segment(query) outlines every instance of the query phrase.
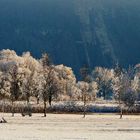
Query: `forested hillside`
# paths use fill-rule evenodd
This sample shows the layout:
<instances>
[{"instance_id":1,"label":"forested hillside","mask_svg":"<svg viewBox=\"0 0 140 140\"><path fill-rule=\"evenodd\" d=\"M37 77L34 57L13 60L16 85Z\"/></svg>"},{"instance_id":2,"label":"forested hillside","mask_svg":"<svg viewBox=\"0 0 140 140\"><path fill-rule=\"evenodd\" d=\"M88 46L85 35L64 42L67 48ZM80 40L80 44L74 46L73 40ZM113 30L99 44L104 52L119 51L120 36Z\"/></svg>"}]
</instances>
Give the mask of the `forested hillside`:
<instances>
[{"instance_id":1,"label":"forested hillside","mask_svg":"<svg viewBox=\"0 0 140 140\"><path fill-rule=\"evenodd\" d=\"M48 52L56 64L60 64L62 63L73 68L76 74L78 74L81 67L86 64L92 68L95 66L103 66L112 67L117 60L123 67L127 67L130 63L130 65L134 65L140 62L139 48L140 42L140 0L127 1L129 0L116 0L118 1L110 0L0 0L0 49L9 48L15 50L19 54L25 51L30 51L35 57L39 58L42 52Z\"/></svg>"}]
</instances>

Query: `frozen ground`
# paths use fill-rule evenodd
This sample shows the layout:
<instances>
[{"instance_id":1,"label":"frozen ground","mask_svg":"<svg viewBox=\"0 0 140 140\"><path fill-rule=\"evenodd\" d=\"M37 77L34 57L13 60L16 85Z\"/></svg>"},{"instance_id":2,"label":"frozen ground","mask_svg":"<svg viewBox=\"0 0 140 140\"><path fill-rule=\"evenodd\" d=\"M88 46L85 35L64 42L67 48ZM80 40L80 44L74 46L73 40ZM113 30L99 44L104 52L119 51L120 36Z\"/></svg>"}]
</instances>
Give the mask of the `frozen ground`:
<instances>
[{"instance_id":1,"label":"frozen ground","mask_svg":"<svg viewBox=\"0 0 140 140\"><path fill-rule=\"evenodd\" d=\"M0 115L5 117L5 119L9 122L6 124L0 124L0 140L140 140L140 116L126 116L121 120L120 120L118 115L96 115L98 114L88 115L84 120L81 115L79 115L47 114L46 118L42 117L42 114L35 114L34 113L32 117L21 117L21 115L16 113L15 117L11 117L11 114L0 114Z\"/></svg>"}]
</instances>

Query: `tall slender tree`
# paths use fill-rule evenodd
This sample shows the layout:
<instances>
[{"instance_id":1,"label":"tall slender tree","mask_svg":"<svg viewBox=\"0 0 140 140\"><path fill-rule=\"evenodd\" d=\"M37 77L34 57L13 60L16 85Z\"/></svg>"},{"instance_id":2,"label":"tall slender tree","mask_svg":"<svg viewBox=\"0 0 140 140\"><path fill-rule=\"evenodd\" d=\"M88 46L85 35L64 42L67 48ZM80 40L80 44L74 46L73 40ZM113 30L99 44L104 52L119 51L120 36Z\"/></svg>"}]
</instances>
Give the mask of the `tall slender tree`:
<instances>
[{"instance_id":1,"label":"tall slender tree","mask_svg":"<svg viewBox=\"0 0 140 140\"><path fill-rule=\"evenodd\" d=\"M136 104L135 103L135 102L137 98L135 86L134 81L134 74L132 69L128 69L128 71L126 70L121 71L123 72L117 71L115 69L115 76L116 74L115 79L113 85L113 89L115 93L115 97L118 101L119 102L120 114L120 119L122 119L123 113L123 107L125 106L129 109Z\"/></svg>"},{"instance_id":2,"label":"tall slender tree","mask_svg":"<svg viewBox=\"0 0 140 140\"><path fill-rule=\"evenodd\" d=\"M89 73L89 68L85 66L84 67L80 69L80 72L82 80L84 81L82 85L84 87L80 89L82 89L82 99L84 103L83 110L83 116L85 119L86 113L86 109L87 99L89 87L89 83L91 82L91 77Z\"/></svg>"},{"instance_id":3,"label":"tall slender tree","mask_svg":"<svg viewBox=\"0 0 140 140\"><path fill-rule=\"evenodd\" d=\"M21 91L21 87L20 89L22 82L21 77L21 73L20 75L18 71L18 67L15 63L15 65L13 65L9 71L9 75L10 79L9 77L10 81L10 96L12 104L12 116L14 116L14 102L17 101L22 93Z\"/></svg>"},{"instance_id":4,"label":"tall slender tree","mask_svg":"<svg viewBox=\"0 0 140 140\"><path fill-rule=\"evenodd\" d=\"M44 117L46 117L46 114L47 102L48 100L50 107L51 105L51 104L53 96L55 96L57 94L59 87L58 82L56 78L56 75L55 68L52 64L48 55L48 53L47 55L46 53L42 55L42 57L41 61L43 69L42 74L43 78L42 76L42 96L44 103Z\"/></svg>"}]
</instances>

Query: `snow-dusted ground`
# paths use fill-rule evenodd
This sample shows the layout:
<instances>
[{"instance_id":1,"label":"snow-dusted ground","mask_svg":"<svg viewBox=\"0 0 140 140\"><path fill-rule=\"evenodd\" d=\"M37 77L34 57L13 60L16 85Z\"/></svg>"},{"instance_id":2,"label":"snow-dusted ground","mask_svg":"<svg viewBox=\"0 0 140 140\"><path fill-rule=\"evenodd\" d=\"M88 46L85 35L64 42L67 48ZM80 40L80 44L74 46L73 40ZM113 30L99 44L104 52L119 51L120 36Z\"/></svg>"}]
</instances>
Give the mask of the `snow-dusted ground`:
<instances>
[{"instance_id":1,"label":"snow-dusted ground","mask_svg":"<svg viewBox=\"0 0 140 140\"><path fill-rule=\"evenodd\" d=\"M6 124L0 124L0 140L140 140L140 116L126 116L121 120L120 120L118 115L112 115L114 114L106 115L99 115L95 114L91 115L87 115L85 119L80 115L54 114L47 114L46 118L42 117L42 114L35 114L34 113L32 117L25 116L27 117L21 117L21 115L16 113L15 117L11 117L11 114L0 114L0 115L5 117L4 118L9 122Z\"/></svg>"}]
</instances>

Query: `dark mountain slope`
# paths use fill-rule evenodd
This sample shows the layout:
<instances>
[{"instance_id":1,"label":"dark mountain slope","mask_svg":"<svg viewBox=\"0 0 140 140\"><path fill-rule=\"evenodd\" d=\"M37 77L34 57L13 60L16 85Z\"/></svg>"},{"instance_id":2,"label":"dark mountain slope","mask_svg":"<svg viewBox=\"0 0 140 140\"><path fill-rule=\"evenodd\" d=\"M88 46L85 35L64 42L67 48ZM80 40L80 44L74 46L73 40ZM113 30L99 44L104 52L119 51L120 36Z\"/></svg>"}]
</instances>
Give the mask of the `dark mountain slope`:
<instances>
[{"instance_id":1,"label":"dark mountain slope","mask_svg":"<svg viewBox=\"0 0 140 140\"><path fill-rule=\"evenodd\" d=\"M35 57L40 57L42 52L47 51L52 57L56 64L63 63L71 67L78 73L80 67L81 67L85 64L89 64L92 68L98 65L110 67L117 61L119 61L121 65L126 67L130 64L135 64L140 62L140 54L139 56L140 48L140 0L116 0L118 1L112 0L0 0L0 49L7 48L14 49L20 54L24 51L31 51Z\"/></svg>"}]
</instances>

